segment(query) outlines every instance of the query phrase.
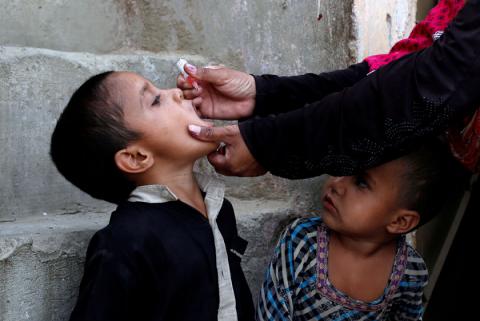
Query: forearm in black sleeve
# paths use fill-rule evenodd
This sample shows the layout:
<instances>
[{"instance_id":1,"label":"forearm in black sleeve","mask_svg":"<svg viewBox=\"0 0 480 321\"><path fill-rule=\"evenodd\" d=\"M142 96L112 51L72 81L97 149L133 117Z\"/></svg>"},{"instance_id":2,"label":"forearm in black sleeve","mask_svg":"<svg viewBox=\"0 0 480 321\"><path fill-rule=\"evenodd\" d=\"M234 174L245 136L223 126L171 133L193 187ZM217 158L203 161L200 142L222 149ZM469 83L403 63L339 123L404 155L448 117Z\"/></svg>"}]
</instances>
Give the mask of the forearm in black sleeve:
<instances>
[{"instance_id":1,"label":"forearm in black sleeve","mask_svg":"<svg viewBox=\"0 0 480 321\"><path fill-rule=\"evenodd\" d=\"M320 101L303 108L273 117L253 119L240 124L241 133L254 157L267 169L275 175L291 178L311 177L326 173L334 175L350 175L359 170L377 165L400 155L422 138L437 135L447 128L449 124L471 113L480 103L480 0L470 0L441 38L431 47L398 60L380 69L355 85L340 92L332 94Z\"/></svg>"},{"instance_id":2,"label":"forearm in black sleeve","mask_svg":"<svg viewBox=\"0 0 480 321\"><path fill-rule=\"evenodd\" d=\"M254 111L254 116L266 116L272 114L279 114L303 107L307 104L320 100L329 94L340 91L345 88L353 85L362 79L365 78L369 70L368 64L365 62L353 65L346 69L318 74L309 73L304 75L296 76L282 77L274 75L267 75L255 76L256 90L256 103Z\"/></svg>"}]
</instances>

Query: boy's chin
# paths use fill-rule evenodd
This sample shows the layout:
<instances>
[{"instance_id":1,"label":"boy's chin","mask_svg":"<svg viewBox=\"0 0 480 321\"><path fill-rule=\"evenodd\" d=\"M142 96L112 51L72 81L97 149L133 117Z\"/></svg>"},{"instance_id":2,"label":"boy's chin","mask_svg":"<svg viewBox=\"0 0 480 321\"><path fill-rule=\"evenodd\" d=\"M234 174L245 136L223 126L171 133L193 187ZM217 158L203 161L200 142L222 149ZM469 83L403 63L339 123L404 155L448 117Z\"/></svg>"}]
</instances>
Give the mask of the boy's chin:
<instances>
[{"instance_id":1,"label":"boy's chin","mask_svg":"<svg viewBox=\"0 0 480 321\"><path fill-rule=\"evenodd\" d=\"M205 143L206 155L207 155L218 150L219 148L219 147L218 143L214 142L203 142Z\"/></svg>"},{"instance_id":2,"label":"boy's chin","mask_svg":"<svg viewBox=\"0 0 480 321\"><path fill-rule=\"evenodd\" d=\"M215 142L207 142L196 140L194 149L195 149L196 153L199 158L207 155L217 150L219 145ZM191 138L194 139L196 138Z\"/></svg>"}]
</instances>

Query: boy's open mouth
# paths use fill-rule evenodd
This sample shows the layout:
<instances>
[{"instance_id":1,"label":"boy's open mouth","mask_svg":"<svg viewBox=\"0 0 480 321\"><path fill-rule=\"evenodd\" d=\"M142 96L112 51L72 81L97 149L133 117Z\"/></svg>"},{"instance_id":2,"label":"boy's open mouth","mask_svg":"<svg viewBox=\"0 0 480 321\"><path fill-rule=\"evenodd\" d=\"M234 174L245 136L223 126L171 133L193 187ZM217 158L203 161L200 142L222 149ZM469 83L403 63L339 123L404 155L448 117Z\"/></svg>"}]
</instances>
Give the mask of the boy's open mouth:
<instances>
[{"instance_id":1,"label":"boy's open mouth","mask_svg":"<svg viewBox=\"0 0 480 321\"><path fill-rule=\"evenodd\" d=\"M190 102L192 109L195 113L198 118L201 119L202 119L202 116L200 110L193 105L193 100L188 101Z\"/></svg>"}]
</instances>

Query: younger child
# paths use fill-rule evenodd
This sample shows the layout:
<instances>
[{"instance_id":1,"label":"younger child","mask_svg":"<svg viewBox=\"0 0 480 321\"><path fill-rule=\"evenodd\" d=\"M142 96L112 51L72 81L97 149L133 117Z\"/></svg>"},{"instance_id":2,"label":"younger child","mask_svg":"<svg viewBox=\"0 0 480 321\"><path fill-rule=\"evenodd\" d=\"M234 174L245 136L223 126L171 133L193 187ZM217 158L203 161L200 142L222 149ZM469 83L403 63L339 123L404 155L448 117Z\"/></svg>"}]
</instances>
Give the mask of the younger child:
<instances>
[{"instance_id":1,"label":"younger child","mask_svg":"<svg viewBox=\"0 0 480 321\"><path fill-rule=\"evenodd\" d=\"M77 303L71 315L70 321L99 320L103 321L218 320L253 320L254 308L249 289L240 264L240 256L245 250L247 243L238 236L232 205L225 199L223 185L213 178L193 173L194 161L216 149L216 145L195 140L187 132L187 124L209 125L198 117L190 101L184 99L179 89L161 90L137 74L126 72L106 72L90 78L76 91L58 121L51 140L51 156L60 173L79 188L94 197L118 204L107 227L97 232L90 241Z\"/></svg>"},{"instance_id":2,"label":"younger child","mask_svg":"<svg viewBox=\"0 0 480 321\"><path fill-rule=\"evenodd\" d=\"M259 320L420 320L423 312L422 301L423 290L428 280L427 268L422 258L405 240L405 234L428 221L441 209L448 194L460 177L460 170L446 147L438 142L432 142L412 153L354 176L332 177L326 183L323 198L323 211L320 217L297 220L285 230L276 248L259 297L257 316Z\"/></svg>"}]
</instances>

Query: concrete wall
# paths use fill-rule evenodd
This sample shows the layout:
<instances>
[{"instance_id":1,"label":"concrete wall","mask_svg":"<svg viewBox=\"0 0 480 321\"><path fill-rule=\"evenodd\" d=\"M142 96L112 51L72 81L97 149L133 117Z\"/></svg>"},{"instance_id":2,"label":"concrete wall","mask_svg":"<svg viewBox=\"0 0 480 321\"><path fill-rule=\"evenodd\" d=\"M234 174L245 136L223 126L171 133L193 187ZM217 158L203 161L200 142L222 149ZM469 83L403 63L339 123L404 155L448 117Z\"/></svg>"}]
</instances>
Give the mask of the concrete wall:
<instances>
[{"instance_id":1,"label":"concrete wall","mask_svg":"<svg viewBox=\"0 0 480 321\"><path fill-rule=\"evenodd\" d=\"M128 45L129 38L138 38L141 30L134 22L127 19L128 13L125 1L107 0L98 1L92 0L77 1L73 0L39 0L35 1L15 0L1 1L2 9L0 13L0 24L2 28L0 35L0 43L11 46L24 46L74 51L107 52Z\"/></svg>"},{"instance_id":2,"label":"concrete wall","mask_svg":"<svg viewBox=\"0 0 480 321\"><path fill-rule=\"evenodd\" d=\"M367 56L382 53L387 53L394 43L408 35L414 26L416 14L417 1L368 0L355 0L354 13L356 17L359 17L355 25L355 32L357 41L356 52L357 59L360 60Z\"/></svg>"},{"instance_id":3,"label":"concrete wall","mask_svg":"<svg viewBox=\"0 0 480 321\"><path fill-rule=\"evenodd\" d=\"M181 55L198 64L218 62L254 73L295 74L342 68L369 53L385 52L393 41L410 28L415 11L412 0L383 0L381 5L373 5L367 0L322 0L323 20L316 21L316 1L268 0L193 1L189 0L107 0L103 1L45 0L32 1L0 0L0 143L3 148L0 154L0 315L0 321L36 320L65 320L75 301L86 245L92 233L106 224L112 205L91 199L74 188L56 172L48 157L48 143L55 122L72 92L89 76L105 70L131 70L141 73L161 87L173 87L176 73L174 63ZM294 217L308 215L319 206L318 196L323 178L301 181L289 181L267 175L253 179L226 178L227 194L237 211L240 233L251 242L244 261L245 271L255 297L278 233ZM200 170L212 172L211 167L203 160L197 165Z\"/></svg>"},{"instance_id":4,"label":"concrete wall","mask_svg":"<svg viewBox=\"0 0 480 321\"><path fill-rule=\"evenodd\" d=\"M266 0L193 1L189 0L106 0L102 1L50 0L29 1L19 0L1 0L2 10L0 14L0 43L11 46L24 46L46 48L64 51L81 51L104 53L115 51L146 50L153 52L171 52L182 51L192 54L200 54L210 59L255 72L299 72L334 68L350 61L350 42L354 40L351 29L351 23L342 23L351 20L353 0L324 1L325 19L319 22L315 18L316 1Z\"/></svg>"}]
</instances>

